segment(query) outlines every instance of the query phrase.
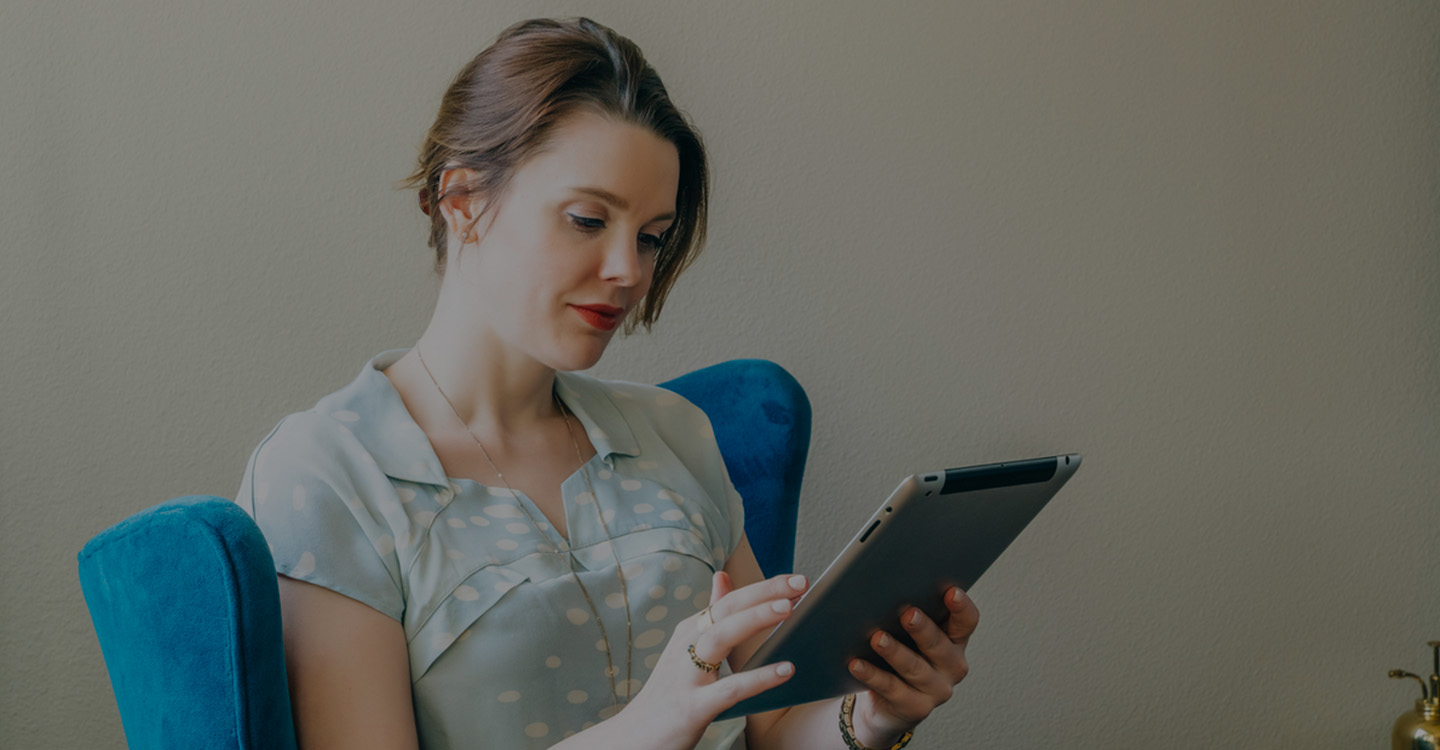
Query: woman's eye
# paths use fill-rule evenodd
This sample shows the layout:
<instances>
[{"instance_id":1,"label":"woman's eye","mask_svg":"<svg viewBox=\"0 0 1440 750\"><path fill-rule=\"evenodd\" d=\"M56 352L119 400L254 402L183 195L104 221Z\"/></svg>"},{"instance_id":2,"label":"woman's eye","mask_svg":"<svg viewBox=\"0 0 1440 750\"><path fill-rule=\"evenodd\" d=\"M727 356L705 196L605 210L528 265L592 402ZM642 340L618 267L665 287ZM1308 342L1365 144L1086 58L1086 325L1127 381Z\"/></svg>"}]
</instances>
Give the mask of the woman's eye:
<instances>
[{"instance_id":1,"label":"woman's eye","mask_svg":"<svg viewBox=\"0 0 1440 750\"><path fill-rule=\"evenodd\" d=\"M605 227L605 221L602 219L580 216L573 214L567 214L572 225L577 229L586 233L592 233ZM662 236L651 234L640 234L639 239L645 250L658 252L663 246L665 241Z\"/></svg>"},{"instance_id":2,"label":"woman's eye","mask_svg":"<svg viewBox=\"0 0 1440 750\"><path fill-rule=\"evenodd\" d=\"M604 228L605 224L604 220L600 219L567 214L570 219L572 225L583 231L592 231Z\"/></svg>"}]
</instances>

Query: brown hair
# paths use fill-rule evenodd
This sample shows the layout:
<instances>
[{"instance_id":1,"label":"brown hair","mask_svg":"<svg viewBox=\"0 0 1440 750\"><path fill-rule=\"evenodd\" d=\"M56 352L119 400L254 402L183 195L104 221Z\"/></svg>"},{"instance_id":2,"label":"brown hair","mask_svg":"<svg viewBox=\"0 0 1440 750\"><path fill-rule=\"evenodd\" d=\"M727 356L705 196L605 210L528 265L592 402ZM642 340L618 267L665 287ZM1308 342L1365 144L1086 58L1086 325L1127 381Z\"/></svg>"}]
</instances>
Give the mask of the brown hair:
<instances>
[{"instance_id":1,"label":"brown hair","mask_svg":"<svg viewBox=\"0 0 1440 750\"><path fill-rule=\"evenodd\" d=\"M546 146L556 126L569 114L585 109L648 129L677 148L680 166L675 218L657 255L652 284L646 297L625 322L626 334L640 325L650 329L681 271L694 261L705 241L709 171L701 136L673 104L660 78L635 43L589 18L527 20L512 25L461 70L442 98L439 112L425 140L416 169L401 185L418 189L421 208L430 217L429 245L436 251L436 272L445 271L448 229L439 206L443 199L458 194L494 199L501 195L518 167ZM475 170L479 177L439 195L438 185L443 170L459 167ZM486 211L499 202L487 199Z\"/></svg>"}]
</instances>

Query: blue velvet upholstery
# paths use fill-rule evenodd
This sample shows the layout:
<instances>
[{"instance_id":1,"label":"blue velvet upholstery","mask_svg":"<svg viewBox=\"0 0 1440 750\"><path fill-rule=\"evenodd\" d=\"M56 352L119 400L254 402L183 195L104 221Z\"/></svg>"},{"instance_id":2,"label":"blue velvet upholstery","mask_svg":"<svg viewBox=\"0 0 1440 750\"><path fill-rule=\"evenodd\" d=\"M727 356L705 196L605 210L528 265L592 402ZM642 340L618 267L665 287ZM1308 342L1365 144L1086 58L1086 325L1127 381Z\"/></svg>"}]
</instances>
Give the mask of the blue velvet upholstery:
<instances>
[{"instance_id":1,"label":"blue velvet upholstery","mask_svg":"<svg viewBox=\"0 0 1440 750\"><path fill-rule=\"evenodd\" d=\"M106 661L129 748L196 748L250 750L294 750L295 740L284 663L277 579L267 544L251 518L232 501L208 496L187 496L168 501L132 516L91 539L79 554L80 581Z\"/></svg>"},{"instance_id":2,"label":"blue velvet upholstery","mask_svg":"<svg viewBox=\"0 0 1440 750\"><path fill-rule=\"evenodd\" d=\"M249 516L228 499L188 495L146 509L93 537L79 553L79 576L116 697L129 748L178 749L294 750L295 743L285 668L277 581L267 543ZM699 405L710 418L732 481L745 500L747 535L766 575L792 570L796 512L810 433L810 406L801 387L782 367L762 360L735 360L699 370L663 384Z\"/></svg>"},{"instance_id":3,"label":"blue velvet upholstery","mask_svg":"<svg viewBox=\"0 0 1440 750\"><path fill-rule=\"evenodd\" d=\"M799 383L779 365L765 360L750 359L729 361L695 371L659 385L682 395L705 411L711 421L732 482L745 501L747 538L766 577L793 571L793 556L799 493L810 440L811 412L809 401Z\"/></svg>"}]
</instances>

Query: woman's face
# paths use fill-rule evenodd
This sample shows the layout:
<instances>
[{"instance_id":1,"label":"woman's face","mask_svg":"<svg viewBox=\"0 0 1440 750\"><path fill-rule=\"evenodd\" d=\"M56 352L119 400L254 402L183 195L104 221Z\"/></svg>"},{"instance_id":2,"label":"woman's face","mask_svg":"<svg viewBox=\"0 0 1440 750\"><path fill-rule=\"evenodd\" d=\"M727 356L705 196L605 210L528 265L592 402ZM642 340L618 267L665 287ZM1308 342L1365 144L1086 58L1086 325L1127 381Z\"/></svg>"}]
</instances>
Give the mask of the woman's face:
<instances>
[{"instance_id":1,"label":"woman's face","mask_svg":"<svg viewBox=\"0 0 1440 750\"><path fill-rule=\"evenodd\" d=\"M458 306L480 326L482 337L558 370L583 370L596 364L616 330L649 290L660 240L672 223L680 171L676 147L646 129L582 111L565 119L556 129L548 146L518 168L494 212L480 217L468 243L458 249L446 271L446 283L462 296ZM467 215L458 210L452 214L452 235L476 222L478 204Z\"/></svg>"}]
</instances>

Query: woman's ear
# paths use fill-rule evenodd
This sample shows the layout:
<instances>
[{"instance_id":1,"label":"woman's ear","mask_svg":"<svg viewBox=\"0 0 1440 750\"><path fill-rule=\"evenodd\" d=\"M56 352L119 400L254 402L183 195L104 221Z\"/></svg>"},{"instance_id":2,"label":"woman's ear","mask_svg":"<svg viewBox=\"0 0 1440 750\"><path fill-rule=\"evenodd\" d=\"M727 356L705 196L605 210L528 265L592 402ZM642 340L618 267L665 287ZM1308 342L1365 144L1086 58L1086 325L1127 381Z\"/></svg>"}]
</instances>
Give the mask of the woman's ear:
<instances>
[{"instance_id":1,"label":"woman's ear","mask_svg":"<svg viewBox=\"0 0 1440 750\"><path fill-rule=\"evenodd\" d=\"M441 172L438 187L441 197L438 206L451 234L460 238L463 245L476 239L475 226L484 211L484 201L474 198L471 188L477 181L478 175L474 170L466 168L452 168Z\"/></svg>"}]
</instances>

